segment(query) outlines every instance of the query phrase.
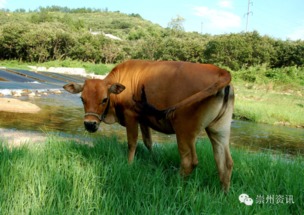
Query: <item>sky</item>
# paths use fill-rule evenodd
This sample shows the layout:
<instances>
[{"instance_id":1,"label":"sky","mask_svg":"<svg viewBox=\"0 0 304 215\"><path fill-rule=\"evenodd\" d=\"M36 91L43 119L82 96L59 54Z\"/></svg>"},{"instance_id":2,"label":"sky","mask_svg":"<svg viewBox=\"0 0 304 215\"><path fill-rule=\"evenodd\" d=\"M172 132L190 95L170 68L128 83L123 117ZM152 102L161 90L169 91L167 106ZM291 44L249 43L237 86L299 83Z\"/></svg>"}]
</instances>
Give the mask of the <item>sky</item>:
<instances>
[{"instance_id":1,"label":"sky","mask_svg":"<svg viewBox=\"0 0 304 215\"><path fill-rule=\"evenodd\" d=\"M106 9L109 11L119 11L127 14L136 13L141 15L145 19L164 27L168 27L168 23L174 18L180 16L184 18L183 26L185 31L190 32L208 33L214 35L220 34L245 32L247 27L247 31L257 31L262 35L267 35L277 39L304 40L304 0L152 0L148 1L138 0L48 0L0 0L0 8L12 11L19 9L34 10L40 7L53 6L53 5L72 8L83 8ZM248 13L248 25L247 22L247 15ZM249 11L248 8L248 1L249 3Z\"/></svg>"}]
</instances>

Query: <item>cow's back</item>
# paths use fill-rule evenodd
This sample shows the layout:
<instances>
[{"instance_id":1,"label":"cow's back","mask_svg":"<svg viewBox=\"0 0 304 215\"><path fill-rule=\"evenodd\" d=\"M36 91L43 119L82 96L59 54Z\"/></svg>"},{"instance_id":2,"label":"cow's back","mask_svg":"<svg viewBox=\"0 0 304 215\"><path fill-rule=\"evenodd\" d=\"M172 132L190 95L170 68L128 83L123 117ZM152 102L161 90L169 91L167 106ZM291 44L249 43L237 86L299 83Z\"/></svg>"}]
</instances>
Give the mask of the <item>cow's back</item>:
<instances>
[{"instance_id":1,"label":"cow's back","mask_svg":"<svg viewBox=\"0 0 304 215\"><path fill-rule=\"evenodd\" d=\"M207 89L219 79L219 75L228 72L213 65L207 64L200 64L184 62L166 61L153 61L131 60L120 64L113 71L120 74L115 76L119 78L118 82L126 86L126 90L125 95L130 99L133 97L140 98L142 86L144 86L147 99L149 103L159 109L164 109L174 105L188 97L196 93Z\"/></svg>"}]
</instances>

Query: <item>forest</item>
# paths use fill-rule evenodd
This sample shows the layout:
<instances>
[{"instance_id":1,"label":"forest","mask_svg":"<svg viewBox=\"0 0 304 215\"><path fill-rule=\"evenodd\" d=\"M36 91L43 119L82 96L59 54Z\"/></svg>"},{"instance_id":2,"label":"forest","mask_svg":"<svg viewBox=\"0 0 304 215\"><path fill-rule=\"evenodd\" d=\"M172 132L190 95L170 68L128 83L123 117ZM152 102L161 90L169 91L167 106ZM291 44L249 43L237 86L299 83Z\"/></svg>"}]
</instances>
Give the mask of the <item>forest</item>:
<instances>
[{"instance_id":1,"label":"forest","mask_svg":"<svg viewBox=\"0 0 304 215\"><path fill-rule=\"evenodd\" d=\"M226 34L220 35L201 34L197 32L184 32L181 19L173 17L167 29L143 19L139 14L124 14L117 11L112 13L106 9L102 10L83 8L75 9L53 6L52 7L40 8L34 11L17 10L12 12L4 10L0 11L0 60L16 60L24 62L45 62L55 60L79 60L85 62L113 64L129 59L172 60L206 63L211 63L227 67L233 70L246 69L253 66L262 65L267 68L278 68L294 66L302 67L304 63L304 41L281 40L264 35L260 35L257 31ZM108 38L108 34L116 36L121 39Z\"/></svg>"}]
</instances>

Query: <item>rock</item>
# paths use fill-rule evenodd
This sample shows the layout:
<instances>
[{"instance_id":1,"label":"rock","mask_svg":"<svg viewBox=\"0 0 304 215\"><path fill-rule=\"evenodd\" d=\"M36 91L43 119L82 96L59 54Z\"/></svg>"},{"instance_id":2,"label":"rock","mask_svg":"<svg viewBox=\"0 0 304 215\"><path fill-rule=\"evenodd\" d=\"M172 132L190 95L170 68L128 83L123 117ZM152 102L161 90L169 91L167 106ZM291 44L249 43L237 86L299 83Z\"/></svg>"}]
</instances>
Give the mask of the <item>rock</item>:
<instances>
[{"instance_id":1,"label":"rock","mask_svg":"<svg viewBox=\"0 0 304 215\"><path fill-rule=\"evenodd\" d=\"M27 94L31 92L29 89L24 89L23 88L22 93Z\"/></svg>"},{"instance_id":2,"label":"rock","mask_svg":"<svg viewBox=\"0 0 304 215\"><path fill-rule=\"evenodd\" d=\"M59 90L58 90L51 91L55 94L59 94L63 93Z\"/></svg>"},{"instance_id":3,"label":"rock","mask_svg":"<svg viewBox=\"0 0 304 215\"><path fill-rule=\"evenodd\" d=\"M35 97L37 95L33 92L32 92L27 95L30 97Z\"/></svg>"},{"instance_id":4,"label":"rock","mask_svg":"<svg viewBox=\"0 0 304 215\"><path fill-rule=\"evenodd\" d=\"M21 93L19 92L12 92L12 96L17 97L21 97Z\"/></svg>"},{"instance_id":5,"label":"rock","mask_svg":"<svg viewBox=\"0 0 304 215\"><path fill-rule=\"evenodd\" d=\"M36 105L29 102L22 101L17 99L7 98L0 98L0 111L9 112L28 113L36 113L40 111L41 109Z\"/></svg>"}]
</instances>

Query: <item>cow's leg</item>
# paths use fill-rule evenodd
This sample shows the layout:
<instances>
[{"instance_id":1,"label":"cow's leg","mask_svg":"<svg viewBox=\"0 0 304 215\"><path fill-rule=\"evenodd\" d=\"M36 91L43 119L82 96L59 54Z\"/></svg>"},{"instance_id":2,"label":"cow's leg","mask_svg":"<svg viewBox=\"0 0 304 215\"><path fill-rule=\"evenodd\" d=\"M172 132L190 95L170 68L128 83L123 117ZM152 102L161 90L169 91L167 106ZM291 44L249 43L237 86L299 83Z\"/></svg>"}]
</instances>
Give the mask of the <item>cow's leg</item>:
<instances>
[{"instance_id":1,"label":"cow's leg","mask_svg":"<svg viewBox=\"0 0 304 215\"><path fill-rule=\"evenodd\" d=\"M173 127L176 134L177 141L181 162L180 173L183 177L189 175L198 164L198 160L196 150L196 140L197 136L201 130L201 119L198 115L197 106L188 106L184 108L181 108L175 112L175 116L172 120L171 123Z\"/></svg>"},{"instance_id":2,"label":"cow's leg","mask_svg":"<svg viewBox=\"0 0 304 215\"><path fill-rule=\"evenodd\" d=\"M138 121L133 117L130 117L126 118L126 125L128 144L128 162L131 163L134 159L135 152L136 150L138 135Z\"/></svg>"},{"instance_id":3,"label":"cow's leg","mask_svg":"<svg viewBox=\"0 0 304 215\"><path fill-rule=\"evenodd\" d=\"M177 140L179 153L180 154L181 164L180 174L183 176L186 176L190 174L197 165L198 163L195 144L196 140L196 135L194 134L182 132L183 133L176 133Z\"/></svg>"},{"instance_id":4,"label":"cow's leg","mask_svg":"<svg viewBox=\"0 0 304 215\"><path fill-rule=\"evenodd\" d=\"M228 120L229 124L224 127L222 125L220 126L216 126L221 124L219 123L211 127L206 128L206 131L211 141L213 149L215 161L216 161L218 171L220 180L223 188L226 193L229 190L232 170L233 168L233 162L230 151L229 147L230 129L230 120Z\"/></svg>"},{"instance_id":5,"label":"cow's leg","mask_svg":"<svg viewBox=\"0 0 304 215\"><path fill-rule=\"evenodd\" d=\"M143 141L148 150L151 151L152 149L152 141L150 128L148 126L141 124L140 123L140 127L142 135Z\"/></svg>"}]
</instances>

